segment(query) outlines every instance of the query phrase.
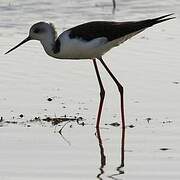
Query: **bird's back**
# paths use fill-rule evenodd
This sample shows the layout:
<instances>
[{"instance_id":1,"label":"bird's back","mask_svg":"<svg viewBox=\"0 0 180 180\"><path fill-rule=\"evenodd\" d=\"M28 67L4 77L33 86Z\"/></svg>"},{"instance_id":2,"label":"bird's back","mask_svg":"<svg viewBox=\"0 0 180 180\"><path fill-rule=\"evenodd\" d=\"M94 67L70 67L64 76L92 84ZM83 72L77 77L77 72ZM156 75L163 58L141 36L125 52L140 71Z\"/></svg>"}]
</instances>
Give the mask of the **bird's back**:
<instances>
[{"instance_id":1,"label":"bird's back","mask_svg":"<svg viewBox=\"0 0 180 180\"><path fill-rule=\"evenodd\" d=\"M117 39L132 33L136 32L141 31L155 24L160 23L167 20L172 19L175 17L165 18L173 14L169 14L167 15L161 16L157 18L150 19L138 21L117 22L111 21L94 21L82 24L74 27L70 29L70 38L82 38L87 41L89 41L95 38L104 37L105 37L110 41Z\"/></svg>"}]
</instances>

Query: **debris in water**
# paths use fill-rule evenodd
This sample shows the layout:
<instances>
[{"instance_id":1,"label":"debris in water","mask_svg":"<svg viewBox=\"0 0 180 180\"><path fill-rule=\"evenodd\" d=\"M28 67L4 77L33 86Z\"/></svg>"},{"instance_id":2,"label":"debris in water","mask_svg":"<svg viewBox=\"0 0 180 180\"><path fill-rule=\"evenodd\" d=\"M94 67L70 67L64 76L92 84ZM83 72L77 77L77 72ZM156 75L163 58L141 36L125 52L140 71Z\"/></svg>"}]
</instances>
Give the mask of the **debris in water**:
<instances>
[{"instance_id":1,"label":"debris in water","mask_svg":"<svg viewBox=\"0 0 180 180\"><path fill-rule=\"evenodd\" d=\"M0 122L4 121L3 120L3 117L1 115Z\"/></svg>"},{"instance_id":2,"label":"debris in water","mask_svg":"<svg viewBox=\"0 0 180 180\"><path fill-rule=\"evenodd\" d=\"M49 100L49 102L53 100L53 99L49 97L47 100L48 102Z\"/></svg>"},{"instance_id":3,"label":"debris in water","mask_svg":"<svg viewBox=\"0 0 180 180\"><path fill-rule=\"evenodd\" d=\"M25 116L22 114L20 114L19 117L22 118Z\"/></svg>"},{"instance_id":4,"label":"debris in water","mask_svg":"<svg viewBox=\"0 0 180 180\"><path fill-rule=\"evenodd\" d=\"M176 81L175 81L171 83L175 84L179 84L180 82Z\"/></svg>"},{"instance_id":5,"label":"debris in water","mask_svg":"<svg viewBox=\"0 0 180 180\"><path fill-rule=\"evenodd\" d=\"M134 128L136 126L132 125L127 126L130 128Z\"/></svg>"},{"instance_id":6,"label":"debris in water","mask_svg":"<svg viewBox=\"0 0 180 180\"><path fill-rule=\"evenodd\" d=\"M53 124L51 125L56 125L60 123L64 122L68 121L66 122L73 121L77 121L78 124L80 124L79 121L83 121L83 118L81 117L71 117L73 118L69 117L66 117L66 115L63 117L58 117L60 118L55 117L53 118L49 117L42 119L43 121L50 122Z\"/></svg>"},{"instance_id":7,"label":"debris in water","mask_svg":"<svg viewBox=\"0 0 180 180\"><path fill-rule=\"evenodd\" d=\"M117 122L113 122L115 123L110 123L109 125L116 127L120 126L121 125Z\"/></svg>"},{"instance_id":8,"label":"debris in water","mask_svg":"<svg viewBox=\"0 0 180 180\"><path fill-rule=\"evenodd\" d=\"M170 150L170 148L160 148L161 151L165 151Z\"/></svg>"},{"instance_id":9,"label":"debris in water","mask_svg":"<svg viewBox=\"0 0 180 180\"><path fill-rule=\"evenodd\" d=\"M153 119L149 117L145 119L148 123Z\"/></svg>"}]
</instances>

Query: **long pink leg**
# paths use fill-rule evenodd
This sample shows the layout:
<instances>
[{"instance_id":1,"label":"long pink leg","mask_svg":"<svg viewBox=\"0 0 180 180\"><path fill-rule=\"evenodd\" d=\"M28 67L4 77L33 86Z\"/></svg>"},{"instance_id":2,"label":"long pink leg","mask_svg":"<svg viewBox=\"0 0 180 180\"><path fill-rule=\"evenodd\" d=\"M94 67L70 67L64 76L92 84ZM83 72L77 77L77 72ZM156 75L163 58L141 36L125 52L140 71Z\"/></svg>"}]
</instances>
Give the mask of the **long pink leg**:
<instances>
[{"instance_id":1,"label":"long pink leg","mask_svg":"<svg viewBox=\"0 0 180 180\"><path fill-rule=\"evenodd\" d=\"M113 80L116 84L118 88L120 95L120 104L121 102L120 109L121 113L122 125L122 132L121 147L121 167L125 166L124 165L124 154L125 138L125 120L124 113L125 115L124 110L124 94L123 87L119 82L117 79L110 70L103 60L102 57L100 58L99 59L102 64Z\"/></svg>"},{"instance_id":2,"label":"long pink leg","mask_svg":"<svg viewBox=\"0 0 180 180\"><path fill-rule=\"evenodd\" d=\"M95 68L95 70L97 77L100 89L100 100L97 119L96 126L96 128L99 129L100 120L101 116L102 109L105 95L105 92L102 82L99 72L98 67L96 61L96 59L93 59L93 63Z\"/></svg>"}]
</instances>

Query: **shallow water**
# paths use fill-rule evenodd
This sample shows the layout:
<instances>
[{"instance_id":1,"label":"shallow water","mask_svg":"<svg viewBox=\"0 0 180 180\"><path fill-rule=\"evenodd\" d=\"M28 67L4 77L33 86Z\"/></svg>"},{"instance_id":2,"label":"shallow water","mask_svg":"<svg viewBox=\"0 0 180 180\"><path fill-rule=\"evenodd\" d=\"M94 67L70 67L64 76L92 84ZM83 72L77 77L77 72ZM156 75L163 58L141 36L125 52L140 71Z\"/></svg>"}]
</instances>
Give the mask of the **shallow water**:
<instances>
[{"instance_id":1,"label":"shallow water","mask_svg":"<svg viewBox=\"0 0 180 180\"><path fill-rule=\"evenodd\" d=\"M0 117L3 117L3 122L0 122L0 179L105 179L180 179L180 164L179 122L180 116L180 73L179 69L180 65L179 57L180 53L180 38L179 28L180 2L176 0L168 1L143 0L133 1L118 1L116 11L112 14L112 1L105 0L97 1L68 0L54 1L37 1L33 0L27 1L21 0L17 1L1 1L0 6L0 93ZM154 17L174 12L176 19L155 26L143 32L117 48L113 49L103 57L114 73L121 81L125 89L126 132L125 151L125 166L117 170L121 163L121 155L120 151L121 141L121 134L120 127L113 127L110 123L119 122L119 100L117 91L115 86L104 70L100 67L103 81L106 88L106 96L102 118L100 140L95 134L95 128L96 116L99 98L99 90L93 66L91 61L75 61L55 60L47 56L38 42L29 42L12 53L5 56L3 54L27 36L29 27L35 22L42 20L50 21L55 24L59 33L65 29L86 21L95 20L134 20ZM35 117L59 117L64 115L71 116L84 117L85 126L79 125L75 122L68 123L62 131L63 137L57 132L62 126L53 126L49 123L26 123ZM16 121L18 124L2 123L5 121ZM106 162L102 164L103 156L106 156ZM47 100L52 97L52 101ZM19 118L22 113L23 117Z\"/></svg>"}]
</instances>

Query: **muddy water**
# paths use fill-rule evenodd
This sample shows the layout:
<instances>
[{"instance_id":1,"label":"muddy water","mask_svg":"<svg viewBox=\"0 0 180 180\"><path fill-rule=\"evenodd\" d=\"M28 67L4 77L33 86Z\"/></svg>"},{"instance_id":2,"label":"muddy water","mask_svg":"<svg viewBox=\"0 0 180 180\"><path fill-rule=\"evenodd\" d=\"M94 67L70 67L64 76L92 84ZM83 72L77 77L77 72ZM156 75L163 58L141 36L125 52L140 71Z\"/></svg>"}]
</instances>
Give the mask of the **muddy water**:
<instances>
[{"instance_id":1,"label":"muddy water","mask_svg":"<svg viewBox=\"0 0 180 180\"><path fill-rule=\"evenodd\" d=\"M56 1L0 1L0 8L0 98L0 116L4 118L0 125L0 179L105 179L180 179L179 171L180 161L179 125L180 111L180 70L179 51L180 47L179 18L180 2L176 0L170 1L141 0L135 1L118 1L116 11L112 14L112 1L105 0L97 1L66 0ZM80 61L56 60L47 56L38 42L34 41L30 42L8 55L4 56L5 52L26 37L30 26L35 22L43 20L53 22L56 26L59 33L65 29L86 21L95 20L135 20L158 16L172 12L176 14L176 19L150 28L119 47L112 50L104 56L106 62L125 87L126 132L125 151L125 164L124 168L117 168L121 165L120 140L120 128L109 124L119 122L119 109L118 94L116 88L104 70L100 67L103 81L106 88L106 96L102 118L100 139L95 130L95 125L97 109L99 98L99 90L92 63L88 60ZM74 117L83 117L85 125L80 125L76 122L70 122L63 128L61 136L58 132L62 125L53 126L49 123L29 122L36 117L59 117L64 115ZM8 121L15 122L17 123L8 123Z\"/></svg>"}]
</instances>

